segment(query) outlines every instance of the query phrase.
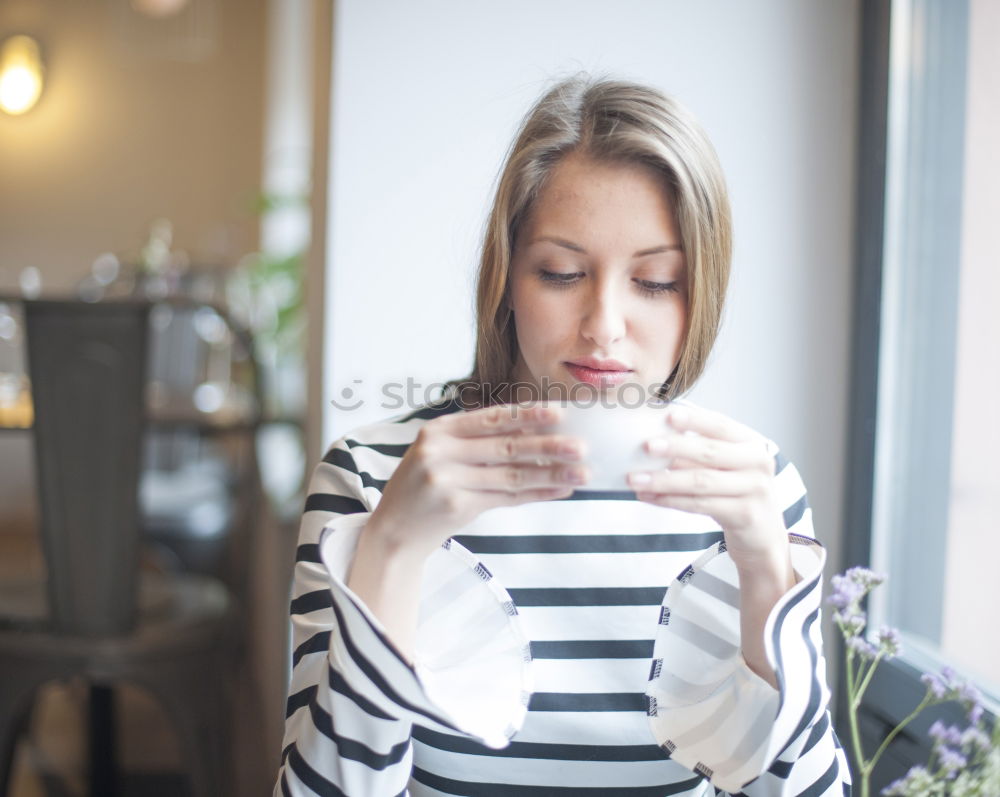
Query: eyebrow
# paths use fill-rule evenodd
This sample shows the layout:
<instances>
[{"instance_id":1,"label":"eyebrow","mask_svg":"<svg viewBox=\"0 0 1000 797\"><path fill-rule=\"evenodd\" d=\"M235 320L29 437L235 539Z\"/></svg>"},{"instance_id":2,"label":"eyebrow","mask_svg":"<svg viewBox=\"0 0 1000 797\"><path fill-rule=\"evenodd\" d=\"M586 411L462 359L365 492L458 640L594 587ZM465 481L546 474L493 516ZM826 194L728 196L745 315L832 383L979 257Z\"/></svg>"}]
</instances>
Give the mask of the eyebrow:
<instances>
[{"instance_id":1,"label":"eyebrow","mask_svg":"<svg viewBox=\"0 0 1000 797\"><path fill-rule=\"evenodd\" d=\"M589 254L586 249L579 245L568 240L554 236L542 236L531 241L531 245L542 242L548 242L581 254ZM682 251L682 247L678 244L673 244L669 245L663 245L641 250L633 254L633 258L636 258L673 251Z\"/></svg>"}]
</instances>

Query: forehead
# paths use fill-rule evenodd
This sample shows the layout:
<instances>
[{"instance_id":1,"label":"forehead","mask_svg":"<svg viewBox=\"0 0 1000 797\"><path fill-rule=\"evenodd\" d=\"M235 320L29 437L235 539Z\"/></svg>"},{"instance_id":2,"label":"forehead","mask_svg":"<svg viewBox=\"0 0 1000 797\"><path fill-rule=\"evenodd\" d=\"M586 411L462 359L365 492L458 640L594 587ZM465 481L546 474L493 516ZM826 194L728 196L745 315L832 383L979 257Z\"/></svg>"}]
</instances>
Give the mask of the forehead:
<instances>
[{"instance_id":1,"label":"forehead","mask_svg":"<svg viewBox=\"0 0 1000 797\"><path fill-rule=\"evenodd\" d=\"M616 240L649 247L678 242L672 197L666 178L650 167L639 164L602 161L572 152L556 165L544 183L531 209L524 227L528 240L540 234L554 234L602 239L607 243Z\"/></svg>"}]
</instances>

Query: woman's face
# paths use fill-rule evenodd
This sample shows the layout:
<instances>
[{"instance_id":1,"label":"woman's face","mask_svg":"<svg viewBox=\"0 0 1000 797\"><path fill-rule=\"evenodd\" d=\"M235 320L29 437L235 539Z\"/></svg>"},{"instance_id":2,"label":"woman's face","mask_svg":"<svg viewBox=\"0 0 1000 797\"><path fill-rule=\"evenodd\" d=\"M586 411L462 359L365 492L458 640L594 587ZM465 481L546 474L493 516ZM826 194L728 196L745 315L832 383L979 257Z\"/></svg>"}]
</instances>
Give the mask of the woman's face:
<instances>
[{"instance_id":1,"label":"woman's face","mask_svg":"<svg viewBox=\"0 0 1000 797\"><path fill-rule=\"evenodd\" d=\"M669 375L678 361L683 341L687 311L685 260L670 198L659 176L640 166L601 163L573 153L556 165L519 234L511 265L509 292L519 348L514 381L533 385L535 397L620 397L634 403L641 387L643 398L650 398Z\"/></svg>"}]
</instances>

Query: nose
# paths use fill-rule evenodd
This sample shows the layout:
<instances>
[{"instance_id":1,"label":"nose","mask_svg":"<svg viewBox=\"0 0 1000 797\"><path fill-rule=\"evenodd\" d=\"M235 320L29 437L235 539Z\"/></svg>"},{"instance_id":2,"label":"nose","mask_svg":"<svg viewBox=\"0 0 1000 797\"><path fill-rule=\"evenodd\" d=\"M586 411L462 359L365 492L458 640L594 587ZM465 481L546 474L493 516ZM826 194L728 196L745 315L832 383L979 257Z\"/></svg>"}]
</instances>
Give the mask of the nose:
<instances>
[{"instance_id":1,"label":"nose","mask_svg":"<svg viewBox=\"0 0 1000 797\"><path fill-rule=\"evenodd\" d=\"M607 281L603 285L595 284L585 300L585 305L582 312L580 331L583 336L594 343L601 350L607 349L626 335L627 324L624 309L624 297L619 296L614 286Z\"/></svg>"}]
</instances>

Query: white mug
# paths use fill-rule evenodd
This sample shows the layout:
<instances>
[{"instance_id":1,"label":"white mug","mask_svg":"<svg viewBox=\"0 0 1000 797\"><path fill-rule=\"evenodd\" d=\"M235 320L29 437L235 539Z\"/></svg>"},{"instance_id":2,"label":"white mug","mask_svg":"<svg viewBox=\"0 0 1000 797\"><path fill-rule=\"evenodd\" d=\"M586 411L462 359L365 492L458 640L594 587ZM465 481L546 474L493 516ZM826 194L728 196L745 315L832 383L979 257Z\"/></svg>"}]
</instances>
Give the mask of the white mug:
<instances>
[{"instance_id":1,"label":"white mug","mask_svg":"<svg viewBox=\"0 0 1000 797\"><path fill-rule=\"evenodd\" d=\"M644 404L638 407L612 406L574 402L548 402L562 407L562 421L551 427L551 431L580 438L586 441L587 451L583 460L590 470L591 478L578 489L598 491L628 491L632 489L626 480L626 474L636 471L665 468L665 459L647 454L644 444L647 440L667 434L667 410L669 403Z\"/></svg>"}]
</instances>

